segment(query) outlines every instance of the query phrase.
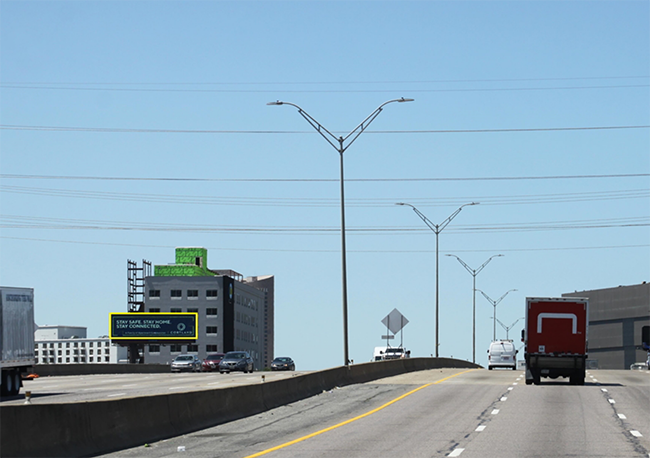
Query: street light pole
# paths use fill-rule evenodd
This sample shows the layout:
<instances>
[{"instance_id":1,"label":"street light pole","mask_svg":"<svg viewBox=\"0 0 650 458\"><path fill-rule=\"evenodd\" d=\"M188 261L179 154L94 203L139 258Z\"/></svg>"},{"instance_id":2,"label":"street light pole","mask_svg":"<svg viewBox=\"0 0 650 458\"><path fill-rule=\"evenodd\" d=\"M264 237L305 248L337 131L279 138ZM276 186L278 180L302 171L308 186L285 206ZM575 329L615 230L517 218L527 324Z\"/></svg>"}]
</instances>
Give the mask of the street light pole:
<instances>
[{"instance_id":1,"label":"street light pole","mask_svg":"<svg viewBox=\"0 0 650 458\"><path fill-rule=\"evenodd\" d=\"M517 291L517 289L511 289L505 293L498 299L495 301L490 298L486 293L481 290L477 290L482 293L485 298L492 304L494 308L493 325L493 341L496 341L496 323L497 319L496 306L510 293L508 292Z\"/></svg>"},{"instance_id":2,"label":"street light pole","mask_svg":"<svg viewBox=\"0 0 650 458\"><path fill-rule=\"evenodd\" d=\"M516 324L519 321L523 319L524 319L524 317L520 317L522 318L519 318L513 323L509 326L504 325L501 321L497 319L497 321L506 331L506 340L510 339L509 338L509 330L513 328Z\"/></svg>"},{"instance_id":3,"label":"street light pole","mask_svg":"<svg viewBox=\"0 0 650 458\"><path fill-rule=\"evenodd\" d=\"M436 235L436 273L435 286L436 291L435 328L435 334L436 338L435 351L436 357L439 357L439 245L438 241L440 232L456 217L465 206L478 205L477 201L465 204L460 207L441 223L437 225L433 223L413 205L406 203L400 202L395 205L407 206L411 207L414 211Z\"/></svg>"},{"instance_id":4,"label":"street light pole","mask_svg":"<svg viewBox=\"0 0 650 458\"><path fill-rule=\"evenodd\" d=\"M475 363L476 359L476 293L476 277L488 264L493 258L498 257L503 257L504 255L500 254L491 256L488 260L483 263L480 267L476 269L472 269L461 259L457 256L452 254L445 255L455 257L464 268L472 275L473 279L473 346L473 358L472 362Z\"/></svg>"},{"instance_id":5,"label":"street light pole","mask_svg":"<svg viewBox=\"0 0 650 458\"><path fill-rule=\"evenodd\" d=\"M342 274L342 293L343 315L344 355L344 365L349 366L348 329L347 276L345 222L344 169L343 154L355 140L359 137L381 112L384 106L390 103L397 102L410 102L415 99L403 98L386 101L376 109L368 116L354 129L344 137L341 136L337 137L323 126L299 106L289 102L278 101L266 103L269 105L289 105L295 107L299 113L330 145L336 149L340 156L340 186L341 230Z\"/></svg>"}]
</instances>

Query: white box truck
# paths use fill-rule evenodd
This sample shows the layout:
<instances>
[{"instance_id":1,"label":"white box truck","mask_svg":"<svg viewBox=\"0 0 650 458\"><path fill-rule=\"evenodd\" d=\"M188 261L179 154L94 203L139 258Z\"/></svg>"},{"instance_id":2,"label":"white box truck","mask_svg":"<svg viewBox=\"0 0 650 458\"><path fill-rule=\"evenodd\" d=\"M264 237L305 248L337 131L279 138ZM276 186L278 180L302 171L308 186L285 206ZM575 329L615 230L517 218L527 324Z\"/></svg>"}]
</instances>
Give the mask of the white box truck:
<instances>
[{"instance_id":1,"label":"white box truck","mask_svg":"<svg viewBox=\"0 0 650 458\"><path fill-rule=\"evenodd\" d=\"M31 370L35 364L34 347L34 292L32 288L0 287L0 391L2 396L13 396L18 394L22 383L22 374Z\"/></svg>"}]
</instances>

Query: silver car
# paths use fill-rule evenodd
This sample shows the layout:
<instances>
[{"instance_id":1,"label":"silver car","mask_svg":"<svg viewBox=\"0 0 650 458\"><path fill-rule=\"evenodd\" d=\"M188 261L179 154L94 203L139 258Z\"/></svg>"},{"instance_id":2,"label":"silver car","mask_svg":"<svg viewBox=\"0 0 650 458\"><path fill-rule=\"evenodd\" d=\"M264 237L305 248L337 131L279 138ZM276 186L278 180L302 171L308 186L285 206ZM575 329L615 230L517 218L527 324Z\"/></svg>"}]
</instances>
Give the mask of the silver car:
<instances>
[{"instance_id":1,"label":"silver car","mask_svg":"<svg viewBox=\"0 0 650 458\"><path fill-rule=\"evenodd\" d=\"M201 371L202 361L195 355L187 354L177 356L172 362L171 365L171 371L174 372L183 372L181 371L197 372Z\"/></svg>"}]
</instances>

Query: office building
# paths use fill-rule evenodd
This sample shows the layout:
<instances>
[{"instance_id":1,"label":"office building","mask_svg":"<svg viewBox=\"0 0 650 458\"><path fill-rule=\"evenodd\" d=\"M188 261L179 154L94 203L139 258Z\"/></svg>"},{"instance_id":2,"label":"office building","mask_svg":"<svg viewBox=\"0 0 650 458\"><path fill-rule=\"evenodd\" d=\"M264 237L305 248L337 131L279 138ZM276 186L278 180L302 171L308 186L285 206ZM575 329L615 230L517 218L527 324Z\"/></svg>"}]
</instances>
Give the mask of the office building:
<instances>
[{"instance_id":1,"label":"office building","mask_svg":"<svg viewBox=\"0 0 650 458\"><path fill-rule=\"evenodd\" d=\"M641 284L563 294L562 297L583 297L589 299L589 319L588 346L589 360L595 361L600 369L627 369L636 362L645 362L647 358L646 351L642 349L642 339L643 327L650 327L650 284L645 282Z\"/></svg>"},{"instance_id":2,"label":"office building","mask_svg":"<svg viewBox=\"0 0 650 458\"><path fill-rule=\"evenodd\" d=\"M194 247L176 247L176 263L169 265L154 265L153 275L143 275L143 301L141 306L130 306L130 311L139 311L153 313L198 312L198 338L195 342L178 344L150 342L144 345L144 363L169 364L175 356L185 353L192 353L203 359L210 353L223 353L235 350L244 350L249 352L255 361L255 369L269 367L273 357L274 301L274 276L245 277L233 270L211 270L207 268L207 249Z\"/></svg>"}]
</instances>

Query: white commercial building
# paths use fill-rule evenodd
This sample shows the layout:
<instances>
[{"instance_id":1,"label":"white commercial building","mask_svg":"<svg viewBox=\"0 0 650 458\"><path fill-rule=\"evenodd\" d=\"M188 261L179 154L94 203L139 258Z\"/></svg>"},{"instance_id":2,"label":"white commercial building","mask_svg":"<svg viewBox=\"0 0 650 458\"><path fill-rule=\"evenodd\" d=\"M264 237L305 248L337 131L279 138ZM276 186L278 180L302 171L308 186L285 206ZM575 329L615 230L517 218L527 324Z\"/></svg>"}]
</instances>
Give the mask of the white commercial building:
<instances>
[{"instance_id":1,"label":"white commercial building","mask_svg":"<svg viewBox=\"0 0 650 458\"><path fill-rule=\"evenodd\" d=\"M87 331L86 327L62 326L51 326L39 326L35 332L35 354L36 364L114 364L125 361L127 357L127 349L110 343L110 339L106 336L95 338L86 338Z\"/></svg>"}]
</instances>

